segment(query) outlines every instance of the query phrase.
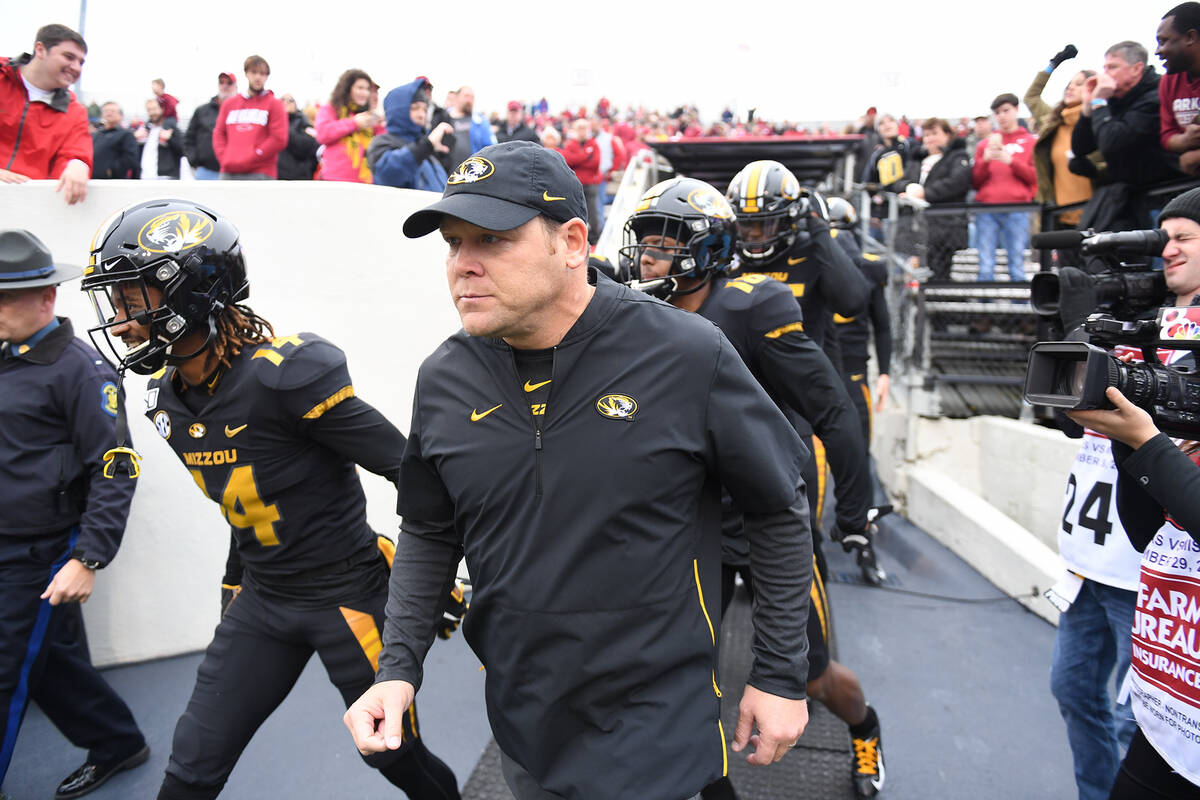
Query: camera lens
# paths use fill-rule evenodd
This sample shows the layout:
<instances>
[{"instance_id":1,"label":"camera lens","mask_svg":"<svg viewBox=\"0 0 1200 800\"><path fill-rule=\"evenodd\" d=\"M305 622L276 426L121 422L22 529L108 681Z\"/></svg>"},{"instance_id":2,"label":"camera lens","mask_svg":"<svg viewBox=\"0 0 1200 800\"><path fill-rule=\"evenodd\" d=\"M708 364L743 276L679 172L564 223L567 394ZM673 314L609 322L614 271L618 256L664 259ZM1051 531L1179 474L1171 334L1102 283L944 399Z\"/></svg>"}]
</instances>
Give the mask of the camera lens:
<instances>
[{"instance_id":1,"label":"camera lens","mask_svg":"<svg viewBox=\"0 0 1200 800\"><path fill-rule=\"evenodd\" d=\"M1082 395L1087 373L1087 360L1076 360L1072 359L1060 362L1057 369L1054 384L1054 393L1078 400Z\"/></svg>"},{"instance_id":2,"label":"camera lens","mask_svg":"<svg viewBox=\"0 0 1200 800\"><path fill-rule=\"evenodd\" d=\"M1073 397L1081 397L1083 393L1087 371L1087 361L1079 361L1074 364L1069 373L1069 384L1070 392Z\"/></svg>"}]
</instances>

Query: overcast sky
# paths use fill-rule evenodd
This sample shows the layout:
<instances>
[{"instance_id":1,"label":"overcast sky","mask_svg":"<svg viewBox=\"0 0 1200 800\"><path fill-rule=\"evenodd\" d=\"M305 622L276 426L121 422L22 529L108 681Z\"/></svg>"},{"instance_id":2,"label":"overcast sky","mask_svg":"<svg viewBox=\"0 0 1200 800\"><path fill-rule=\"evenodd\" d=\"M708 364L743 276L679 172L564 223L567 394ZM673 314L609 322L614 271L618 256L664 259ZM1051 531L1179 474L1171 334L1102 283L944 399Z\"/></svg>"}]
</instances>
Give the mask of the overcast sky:
<instances>
[{"instance_id":1,"label":"overcast sky","mask_svg":"<svg viewBox=\"0 0 1200 800\"><path fill-rule=\"evenodd\" d=\"M603 94L622 107L631 103L666 109L691 101L710 119L727 104L741 110L756 106L768 119L854 120L870 105L912 117L985 114L992 97L1007 90L1021 96L1035 73L1069 41L1081 52L1056 73L1045 97L1055 101L1073 70L1100 67L1106 47L1125 38L1139 41L1153 53L1157 21L1175 3L1030 1L927 3L884 1L634 2L626 1L545 3L456 1L447 3L305 2L89 0L84 32L90 51L83 75L84 99L121 101L128 116L140 111L153 77L162 77L187 114L214 93L218 71L240 72L244 57L257 52L272 64L268 89L291 93L300 101L326 101L339 73L350 66L365 69L386 89L424 73L432 79L439 102L447 89L466 83L476 88L478 110L499 110L510 98L529 102L545 95L554 109L596 101ZM36 28L51 21L78 27L81 3L71 0L0 0L0 55L30 51ZM434 16L443 9L459 12L455 20Z\"/></svg>"}]
</instances>

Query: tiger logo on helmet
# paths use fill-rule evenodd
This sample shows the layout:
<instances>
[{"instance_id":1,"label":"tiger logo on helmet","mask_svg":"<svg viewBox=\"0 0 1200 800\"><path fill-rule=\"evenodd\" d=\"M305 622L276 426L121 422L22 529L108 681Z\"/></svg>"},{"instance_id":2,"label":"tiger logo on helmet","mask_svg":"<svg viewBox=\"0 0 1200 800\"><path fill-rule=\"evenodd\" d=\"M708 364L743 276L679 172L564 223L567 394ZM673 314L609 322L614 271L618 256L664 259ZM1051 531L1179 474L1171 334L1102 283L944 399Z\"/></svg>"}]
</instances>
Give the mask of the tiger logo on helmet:
<instances>
[{"instance_id":1,"label":"tiger logo on helmet","mask_svg":"<svg viewBox=\"0 0 1200 800\"><path fill-rule=\"evenodd\" d=\"M729 272L733 255L735 213L727 200L711 185L693 178L677 177L654 185L643 194L624 226L620 257L630 265L630 285L664 299L698 290L714 277ZM665 274L649 274L644 270L654 263L668 262Z\"/></svg>"}]
</instances>

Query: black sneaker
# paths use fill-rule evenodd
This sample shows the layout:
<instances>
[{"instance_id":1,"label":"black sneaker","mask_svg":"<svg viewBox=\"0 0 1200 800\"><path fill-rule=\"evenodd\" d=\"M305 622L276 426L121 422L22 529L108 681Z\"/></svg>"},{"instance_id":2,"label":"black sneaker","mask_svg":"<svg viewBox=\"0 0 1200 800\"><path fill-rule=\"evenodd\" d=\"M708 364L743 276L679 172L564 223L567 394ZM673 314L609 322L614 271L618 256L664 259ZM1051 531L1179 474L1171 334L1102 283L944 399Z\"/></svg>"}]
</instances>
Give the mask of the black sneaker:
<instances>
[{"instance_id":1,"label":"black sneaker","mask_svg":"<svg viewBox=\"0 0 1200 800\"><path fill-rule=\"evenodd\" d=\"M80 797L96 789L118 772L130 769L144 763L148 758L150 750L148 745L144 745L140 750L124 759L102 765L85 763L60 783L55 794L55 800L64 800Z\"/></svg>"},{"instance_id":2,"label":"black sneaker","mask_svg":"<svg viewBox=\"0 0 1200 800\"><path fill-rule=\"evenodd\" d=\"M876 723L863 739L852 734L852 742L854 750L854 778L856 795L861 798L875 797L883 787L885 779L885 769L881 741L881 729L876 716Z\"/></svg>"}]
</instances>

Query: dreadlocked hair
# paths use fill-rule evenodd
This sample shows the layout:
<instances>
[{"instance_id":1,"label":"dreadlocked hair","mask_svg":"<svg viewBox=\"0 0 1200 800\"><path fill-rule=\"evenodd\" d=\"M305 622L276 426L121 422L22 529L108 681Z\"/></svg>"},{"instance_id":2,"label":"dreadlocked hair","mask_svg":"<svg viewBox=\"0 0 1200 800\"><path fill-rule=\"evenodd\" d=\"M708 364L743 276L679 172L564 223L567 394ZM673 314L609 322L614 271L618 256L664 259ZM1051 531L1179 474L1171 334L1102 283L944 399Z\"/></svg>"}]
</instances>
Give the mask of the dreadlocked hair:
<instances>
[{"instance_id":1,"label":"dreadlocked hair","mask_svg":"<svg viewBox=\"0 0 1200 800\"><path fill-rule=\"evenodd\" d=\"M221 367L227 368L231 367L231 359L239 354L245 346L262 344L274 338L274 329L270 322L259 316L248 306L237 304L230 304L216 321L216 333L211 350Z\"/></svg>"}]
</instances>

